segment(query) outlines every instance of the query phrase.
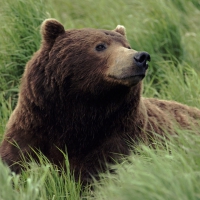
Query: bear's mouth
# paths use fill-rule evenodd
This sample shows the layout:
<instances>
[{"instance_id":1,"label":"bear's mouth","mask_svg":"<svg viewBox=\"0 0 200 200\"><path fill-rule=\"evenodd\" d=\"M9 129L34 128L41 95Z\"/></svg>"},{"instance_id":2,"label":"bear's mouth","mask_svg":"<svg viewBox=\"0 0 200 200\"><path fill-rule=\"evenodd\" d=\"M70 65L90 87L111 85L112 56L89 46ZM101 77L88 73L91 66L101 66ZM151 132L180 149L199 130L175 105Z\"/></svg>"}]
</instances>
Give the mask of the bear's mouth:
<instances>
[{"instance_id":1,"label":"bear's mouth","mask_svg":"<svg viewBox=\"0 0 200 200\"><path fill-rule=\"evenodd\" d=\"M134 75L122 77L108 76L111 78L115 80L121 84L129 86L133 86L138 84L145 76L145 74L138 74Z\"/></svg>"},{"instance_id":2,"label":"bear's mouth","mask_svg":"<svg viewBox=\"0 0 200 200\"><path fill-rule=\"evenodd\" d=\"M128 77L125 77L121 79L123 80L132 80L133 79L137 80L141 80L146 76L143 74L141 75L136 75Z\"/></svg>"},{"instance_id":3,"label":"bear's mouth","mask_svg":"<svg viewBox=\"0 0 200 200\"><path fill-rule=\"evenodd\" d=\"M145 74L138 74L140 75L136 75L122 78L121 80L128 83L130 86L133 86L140 82L145 76Z\"/></svg>"}]
</instances>

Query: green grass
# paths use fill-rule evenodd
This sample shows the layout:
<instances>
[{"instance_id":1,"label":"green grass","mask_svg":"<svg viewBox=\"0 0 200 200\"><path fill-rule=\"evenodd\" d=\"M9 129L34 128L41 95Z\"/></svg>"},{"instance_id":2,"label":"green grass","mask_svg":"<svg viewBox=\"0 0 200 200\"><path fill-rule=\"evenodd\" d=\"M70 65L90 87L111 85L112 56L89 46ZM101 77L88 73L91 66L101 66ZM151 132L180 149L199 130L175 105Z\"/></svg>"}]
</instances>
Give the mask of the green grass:
<instances>
[{"instance_id":1,"label":"green grass","mask_svg":"<svg viewBox=\"0 0 200 200\"><path fill-rule=\"evenodd\" d=\"M0 199L5 200L23 199L30 200L45 199L43 200L50 199L67 199L72 200L79 199L80 195L85 193L81 191L81 187L80 183L75 183L73 176L69 172L69 170L65 171L63 170L59 170L54 166L50 164L48 160L45 159L42 155L38 155L40 158L40 165L33 162L28 164L24 164L25 168L21 175L10 174L9 170L0 162L0 178L1 182L0 187ZM69 165L66 158L66 165Z\"/></svg>"},{"instance_id":2,"label":"green grass","mask_svg":"<svg viewBox=\"0 0 200 200\"><path fill-rule=\"evenodd\" d=\"M6 1L0 0L0 36L0 141L2 138L6 123L16 103L19 84L25 65L32 55L40 47L40 25L43 20L49 17L57 18L64 24L66 29L87 27L113 29L119 24L125 25L127 29L127 36L133 49L150 52L152 59L149 70L144 82L144 96L178 101L186 104L200 108L200 12L200 4L198 0L145 0L141 1L127 0L101 0L97 1L87 0L83 1L77 0L26 0ZM21 175L11 175L8 169L0 163L0 200L18 199L22 200L29 199L79 199L80 195L82 199L161 199L200 199L200 136L195 135L195 131L188 132L180 131L179 137L166 142L167 149L156 140L157 148L153 149L143 145L138 146L138 153L130 156L129 161L112 167L118 171L116 175L106 174L102 175L101 183L95 183L93 192L89 191L81 191L81 185L75 182L69 171L59 170L48 162L43 156L39 155L40 164L31 163Z\"/></svg>"},{"instance_id":3,"label":"green grass","mask_svg":"<svg viewBox=\"0 0 200 200\"><path fill-rule=\"evenodd\" d=\"M137 148L138 155L134 155L130 156L129 161L126 161L122 164L117 166L117 175L108 174L103 176L103 178L100 184L96 183L96 189L94 195L95 199L105 199L114 200L118 199L129 200L135 199L156 200L177 200L188 199L192 200L196 199L200 199L200 192L199 188L200 184L200 172L199 168L200 164L200 158L199 154L200 148L200 137L196 137L193 132L181 132L178 139L179 140L171 138L171 142L166 141L167 150L162 147L164 146L157 141L155 150L146 146L142 145Z\"/></svg>"}]
</instances>

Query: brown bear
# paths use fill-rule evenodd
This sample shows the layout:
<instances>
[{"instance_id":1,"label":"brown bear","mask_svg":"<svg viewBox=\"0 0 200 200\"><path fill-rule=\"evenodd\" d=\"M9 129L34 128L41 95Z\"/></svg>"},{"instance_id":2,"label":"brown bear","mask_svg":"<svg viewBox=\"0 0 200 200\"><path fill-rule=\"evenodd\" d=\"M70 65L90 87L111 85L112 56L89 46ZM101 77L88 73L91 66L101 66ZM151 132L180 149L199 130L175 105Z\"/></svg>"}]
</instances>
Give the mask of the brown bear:
<instances>
[{"instance_id":1,"label":"brown bear","mask_svg":"<svg viewBox=\"0 0 200 200\"><path fill-rule=\"evenodd\" d=\"M20 163L22 155L26 158L29 154L36 158L33 149L41 151L52 163L59 165L64 163L64 158L62 151L67 152L71 169L75 174L76 179L80 176L84 183L88 181L100 171L105 171L107 164L119 159L121 155L129 155L131 148L130 142L146 141L153 136L153 132L163 135L165 131L174 134L174 125L178 123L180 127L187 128L197 125L200 118L200 110L183 105L176 102L145 98L141 98L142 86L142 80L145 76L151 56L145 52L138 52L132 49L126 38L124 26L118 26L112 31L88 28L77 30L64 30L64 26L52 18L44 21L41 28L42 38L41 47L27 64L21 82L18 103L8 122L4 139L0 148L0 154L3 161L16 173L20 172Z\"/></svg>"}]
</instances>

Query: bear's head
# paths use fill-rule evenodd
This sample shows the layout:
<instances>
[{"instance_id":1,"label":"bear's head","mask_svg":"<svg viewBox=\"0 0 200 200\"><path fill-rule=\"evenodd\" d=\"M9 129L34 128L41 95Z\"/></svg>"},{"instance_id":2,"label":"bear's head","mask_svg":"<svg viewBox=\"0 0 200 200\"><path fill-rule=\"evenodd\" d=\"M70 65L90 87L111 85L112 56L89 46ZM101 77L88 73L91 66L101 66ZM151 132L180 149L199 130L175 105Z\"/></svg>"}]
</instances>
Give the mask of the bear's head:
<instances>
[{"instance_id":1,"label":"bear's head","mask_svg":"<svg viewBox=\"0 0 200 200\"><path fill-rule=\"evenodd\" d=\"M84 92L88 93L92 93L96 95L110 91L117 87L131 88L139 84L144 77L150 60L149 54L145 52L138 52L132 49L126 38L125 28L119 25L113 30L110 31L106 30L88 28L75 30L65 30L62 24L54 19L46 19L41 26L42 39L43 38L41 50L41 54L46 54L45 75L48 80L48 84L52 85L55 84L67 92L72 92L80 93Z\"/></svg>"}]
</instances>

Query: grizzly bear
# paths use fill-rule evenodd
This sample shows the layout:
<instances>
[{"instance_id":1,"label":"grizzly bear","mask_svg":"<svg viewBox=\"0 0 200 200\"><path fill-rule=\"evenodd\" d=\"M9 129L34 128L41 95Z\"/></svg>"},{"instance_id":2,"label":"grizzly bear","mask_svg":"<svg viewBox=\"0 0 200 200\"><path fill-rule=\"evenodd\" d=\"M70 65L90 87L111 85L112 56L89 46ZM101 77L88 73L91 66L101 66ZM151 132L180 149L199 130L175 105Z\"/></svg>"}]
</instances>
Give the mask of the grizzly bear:
<instances>
[{"instance_id":1,"label":"grizzly bear","mask_svg":"<svg viewBox=\"0 0 200 200\"><path fill-rule=\"evenodd\" d=\"M64 165L64 156L62 152L67 152L70 168L74 172L76 179L80 177L83 183L88 182L93 177L106 170L107 163L112 163L116 160L120 160L121 155L129 155L132 148L130 142L136 143L141 140L149 142L154 133L163 135L167 132L174 135L176 125L188 129L194 125L198 125L200 117L200 110L183 105L176 102L141 97L142 89L142 79L145 77L150 59L150 55L146 52L138 52L132 49L126 38L125 27L118 25L113 31L87 28L78 30L64 30L64 26L54 19L46 19L41 26L42 42L41 47L27 64L21 82L18 103L7 124L5 135L0 148L0 155L3 161L16 173L20 172L20 163L22 156L26 158L30 155L36 159L35 150L39 150L53 163L57 165Z\"/></svg>"}]
</instances>

